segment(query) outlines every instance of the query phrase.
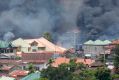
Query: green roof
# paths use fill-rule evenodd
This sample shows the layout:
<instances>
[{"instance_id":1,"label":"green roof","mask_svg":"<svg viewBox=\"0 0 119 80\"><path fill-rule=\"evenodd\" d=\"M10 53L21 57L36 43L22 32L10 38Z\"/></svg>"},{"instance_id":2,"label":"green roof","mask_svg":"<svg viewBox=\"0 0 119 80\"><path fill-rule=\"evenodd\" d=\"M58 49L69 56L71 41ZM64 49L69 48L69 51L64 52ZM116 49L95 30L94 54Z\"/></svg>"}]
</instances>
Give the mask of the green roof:
<instances>
[{"instance_id":1,"label":"green roof","mask_svg":"<svg viewBox=\"0 0 119 80\"><path fill-rule=\"evenodd\" d=\"M9 47L10 43L5 41L0 41L0 48L5 48Z\"/></svg>"},{"instance_id":2,"label":"green roof","mask_svg":"<svg viewBox=\"0 0 119 80\"><path fill-rule=\"evenodd\" d=\"M95 43L91 40L88 41L83 44L87 45L91 45Z\"/></svg>"},{"instance_id":3,"label":"green roof","mask_svg":"<svg viewBox=\"0 0 119 80\"><path fill-rule=\"evenodd\" d=\"M34 72L36 73L32 73L25 77L19 80L30 80L39 79L40 77L40 72Z\"/></svg>"},{"instance_id":4,"label":"green roof","mask_svg":"<svg viewBox=\"0 0 119 80\"><path fill-rule=\"evenodd\" d=\"M102 41L103 40L98 40L94 41L90 40L86 42L83 44L88 45L107 45L111 43L112 42L108 40Z\"/></svg>"},{"instance_id":5,"label":"green roof","mask_svg":"<svg viewBox=\"0 0 119 80\"><path fill-rule=\"evenodd\" d=\"M105 45L103 41L99 40L96 40L94 43L94 45Z\"/></svg>"},{"instance_id":6,"label":"green roof","mask_svg":"<svg viewBox=\"0 0 119 80\"><path fill-rule=\"evenodd\" d=\"M106 44L110 44L112 42L108 40L105 40L104 43Z\"/></svg>"},{"instance_id":7,"label":"green roof","mask_svg":"<svg viewBox=\"0 0 119 80\"><path fill-rule=\"evenodd\" d=\"M3 76L1 78L0 76L0 80L17 80L15 78Z\"/></svg>"}]
</instances>

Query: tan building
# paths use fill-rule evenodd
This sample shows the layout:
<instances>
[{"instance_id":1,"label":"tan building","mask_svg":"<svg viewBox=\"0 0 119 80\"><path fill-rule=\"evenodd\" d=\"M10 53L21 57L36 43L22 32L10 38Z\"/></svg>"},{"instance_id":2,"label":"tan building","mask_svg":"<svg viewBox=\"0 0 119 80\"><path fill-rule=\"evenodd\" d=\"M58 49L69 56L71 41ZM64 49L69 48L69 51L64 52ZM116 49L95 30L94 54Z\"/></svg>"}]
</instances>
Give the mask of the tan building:
<instances>
[{"instance_id":1,"label":"tan building","mask_svg":"<svg viewBox=\"0 0 119 80\"><path fill-rule=\"evenodd\" d=\"M24 39L20 38L13 41L12 44L16 46L17 48L18 46L18 51L17 52L31 53L32 52L42 52L43 51L57 53L63 53L66 49L56 45L52 43L46 39L42 37L41 38L35 39Z\"/></svg>"}]
</instances>

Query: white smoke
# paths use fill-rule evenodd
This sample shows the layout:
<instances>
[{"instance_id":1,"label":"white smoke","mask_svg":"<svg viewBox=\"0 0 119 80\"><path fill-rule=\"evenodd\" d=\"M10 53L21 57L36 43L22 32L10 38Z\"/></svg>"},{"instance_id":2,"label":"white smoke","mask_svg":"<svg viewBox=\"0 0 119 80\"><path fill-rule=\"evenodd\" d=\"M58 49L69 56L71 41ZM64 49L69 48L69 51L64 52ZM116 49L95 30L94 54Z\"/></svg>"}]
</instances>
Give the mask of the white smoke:
<instances>
[{"instance_id":1,"label":"white smoke","mask_svg":"<svg viewBox=\"0 0 119 80\"><path fill-rule=\"evenodd\" d=\"M11 41L15 36L12 32L8 32L4 34L3 40L7 41Z\"/></svg>"}]
</instances>

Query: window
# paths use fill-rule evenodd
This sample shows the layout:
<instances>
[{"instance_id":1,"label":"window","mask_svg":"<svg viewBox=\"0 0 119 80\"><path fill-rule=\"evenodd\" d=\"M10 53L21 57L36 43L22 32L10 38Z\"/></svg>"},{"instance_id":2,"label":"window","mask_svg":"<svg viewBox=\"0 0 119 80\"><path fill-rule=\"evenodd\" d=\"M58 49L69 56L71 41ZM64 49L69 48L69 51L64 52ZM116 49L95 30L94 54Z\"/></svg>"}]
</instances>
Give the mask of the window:
<instances>
[{"instance_id":1,"label":"window","mask_svg":"<svg viewBox=\"0 0 119 80\"><path fill-rule=\"evenodd\" d=\"M36 52L37 50L36 49L32 49L32 52Z\"/></svg>"},{"instance_id":2,"label":"window","mask_svg":"<svg viewBox=\"0 0 119 80\"><path fill-rule=\"evenodd\" d=\"M45 50L45 47L38 47L38 50Z\"/></svg>"},{"instance_id":3,"label":"window","mask_svg":"<svg viewBox=\"0 0 119 80\"><path fill-rule=\"evenodd\" d=\"M38 70L39 70L39 67L36 66L35 69Z\"/></svg>"},{"instance_id":4,"label":"window","mask_svg":"<svg viewBox=\"0 0 119 80\"><path fill-rule=\"evenodd\" d=\"M28 50L29 51L32 49L29 47Z\"/></svg>"},{"instance_id":5,"label":"window","mask_svg":"<svg viewBox=\"0 0 119 80\"><path fill-rule=\"evenodd\" d=\"M13 49L10 49L10 53L13 53Z\"/></svg>"}]
</instances>

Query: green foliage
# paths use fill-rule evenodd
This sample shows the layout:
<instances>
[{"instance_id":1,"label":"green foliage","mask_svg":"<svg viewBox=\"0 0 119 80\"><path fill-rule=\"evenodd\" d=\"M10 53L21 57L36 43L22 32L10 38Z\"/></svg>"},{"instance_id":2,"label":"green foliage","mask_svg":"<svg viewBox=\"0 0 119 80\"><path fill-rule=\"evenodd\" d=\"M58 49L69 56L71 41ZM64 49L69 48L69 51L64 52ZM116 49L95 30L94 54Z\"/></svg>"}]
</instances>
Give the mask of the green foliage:
<instances>
[{"instance_id":1,"label":"green foliage","mask_svg":"<svg viewBox=\"0 0 119 80\"><path fill-rule=\"evenodd\" d=\"M116 70L114 71L117 73L119 73L119 45L117 45L115 49L113 51L115 55L114 58L114 65Z\"/></svg>"},{"instance_id":2,"label":"green foliage","mask_svg":"<svg viewBox=\"0 0 119 80\"><path fill-rule=\"evenodd\" d=\"M34 79L37 80L49 80L46 78L41 78L39 79Z\"/></svg>"},{"instance_id":3,"label":"green foliage","mask_svg":"<svg viewBox=\"0 0 119 80\"><path fill-rule=\"evenodd\" d=\"M87 66L82 63L77 63L76 68L76 70L86 70L87 67L85 67Z\"/></svg>"},{"instance_id":4,"label":"green foliage","mask_svg":"<svg viewBox=\"0 0 119 80\"><path fill-rule=\"evenodd\" d=\"M98 68L95 74L97 80L113 80L111 79L110 70L109 69L103 68Z\"/></svg>"},{"instance_id":5,"label":"green foliage","mask_svg":"<svg viewBox=\"0 0 119 80\"><path fill-rule=\"evenodd\" d=\"M49 41L52 41L52 37L50 33L49 32L45 32L43 35L43 37Z\"/></svg>"},{"instance_id":6,"label":"green foliage","mask_svg":"<svg viewBox=\"0 0 119 80\"><path fill-rule=\"evenodd\" d=\"M51 66L54 61L54 59L50 58L48 61L48 65Z\"/></svg>"},{"instance_id":7,"label":"green foliage","mask_svg":"<svg viewBox=\"0 0 119 80\"><path fill-rule=\"evenodd\" d=\"M113 74L112 77L112 79L119 79L119 74Z\"/></svg>"},{"instance_id":8,"label":"green foliage","mask_svg":"<svg viewBox=\"0 0 119 80\"><path fill-rule=\"evenodd\" d=\"M32 73L36 72L35 71L34 66L31 62L28 66L28 70L30 71L29 74Z\"/></svg>"},{"instance_id":9,"label":"green foliage","mask_svg":"<svg viewBox=\"0 0 119 80\"><path fill-rule=\"evenodd\" d=\"M21 57L17 56L16 57L15 59L17 60L21 60Z\"/></svg>"},{"instance_id":10,"label":"green foliage","mask_svg":"<svg viewBox=\"0 0 119 80\"><path fill-rule=\"evenodd\" d=\"M79 74L74 75L72 80L96 80L95 76L94 75L95 72L92 70L83 70L79 72Z\"/></svg>"},{"instance_id":11,"label":"green foliage","mask_svg":"<svg viewBox=\"0 0 119 80\"><path fill-rule=\"evenodd\" d=\"M48 78L50 80L77 80L75 79L80 80L79 75L75 74L75 73L78 69L83 70L87 69L86 68L84 64L80 63L76 64L78 63L74 63L77 61L75 59L71 59L69 63L69 64L64 63L60 65L58 66L60 67L55 67L49 66L48 68L41 71L41 77L44 78ZM88 74L87 72L86 76L90 76L92 74ZM83 80L87 79L85 78L86 79L81 79ZM84 74L83 71L82 73ZM92 77L91 79L93 80Z\"/></svg>"}]
</instances>

